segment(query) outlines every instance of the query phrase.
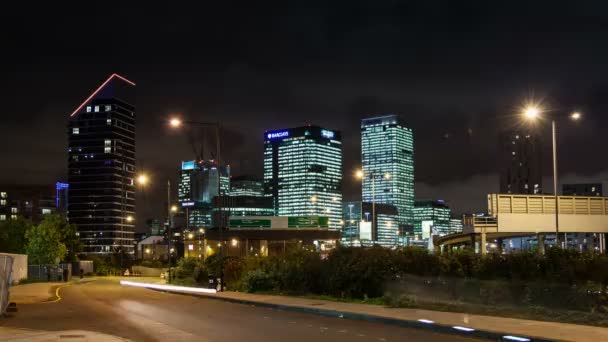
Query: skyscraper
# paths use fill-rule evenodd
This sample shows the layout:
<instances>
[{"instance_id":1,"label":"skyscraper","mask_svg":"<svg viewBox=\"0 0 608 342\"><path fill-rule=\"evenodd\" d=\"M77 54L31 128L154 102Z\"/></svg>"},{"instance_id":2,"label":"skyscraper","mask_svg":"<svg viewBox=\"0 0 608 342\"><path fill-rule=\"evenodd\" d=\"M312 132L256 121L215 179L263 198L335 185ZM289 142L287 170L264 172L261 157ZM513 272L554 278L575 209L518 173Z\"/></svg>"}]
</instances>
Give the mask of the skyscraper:
<instances>
[{"instance_id":1,"label":"skyscraper","mask_svg":"<svg viewBox=\"0 0 608 342\"><path fill-rule=\"evenodd\" d=\"M217 165L214 161L194 161L182 162L178 187L178 199L181 206L186 209L188 228L194 229L211 227L212 223L212 207L213 199L218 195L218 191L223 195L228 194L230 186L230 166L220 167L219 173ZM218 182L220 182L220 186L218 189Z\"/></svg>"},{"instance_id":2,"label":"skyscraper","mask_svg":"<svg viewBox=\"0 0 608 342\"><path fill-rule=\"evenodd\" d=\"M402 238L400 226L398 220L398 213L396 207L386 204L376 204L374 209L372 203L352 202L343 202L343 218L342 243L346 245L355 246L364 246L379 245L387 247L391 247L397 245ZM373 216L375 211L376 217Z\"/></svg>"},{"instance_id":3,"label":"skyscraper","mask_svg":"<svg viewBox=\"0 0 608 342\"><path fill-rule=\"evenodd\" d=\"M329 227L333 229L339 229L342 212L342 146L340 133L316 126L307 126L275 131L265 132L264 162L264 182L266 194L273 197L273 205L278 216L324 216L329 217Z\"/></svg>"},{"instance_id":4,"label":"skyscraper","mask_svg":"<svg viewBox=\"0 0 608 342\"><path fill-rule=\"evenodd\" d=\"M500 140L500 156L501 160L500 181L500 192L512 194L542 194L542 171L541 167L542 163L541 146L538 134L528 130L523 130L516 132L511 131L503 133Z\"/></svg>"},{"instance_id":5,"label":"skyscraper","mask_svg":"<svg viewBox=\"0 0 608 342\"><path fill-rule=\"evenodd\" d=\"M96 90L70 115L68 125L68 182L70 186L68 197L68 215L70 222L76 225L81 239L84 245L84 253L107 254L120 251L131 253L135 252L133 243L135 208L135 188L134 184L136 159L135 152L135 107L128 102L134 83L119 75L113 74Z\"/></svg>"},{"instance_id":6,"label":"skyscraper","mask_svg":"<svg viewBox=\"0 0 608 342\"><path fill-rule=\"evenodd\" d=\"M405 126L396 114L377 117L363 119L361 125L362 163L363 178L362 197L363 202L373 202L392 205L397 207L400 225L413 225L414 189L414 158L413 131Z\"/></svg>"},{"instance_id":7,"label":"skyscraper","mask_svg":"<svg viewBox=\"0 0 608 342\"><path fill-rule=\"evenodd\" d=\"M414 240L428 239L432 235L438 235L442 236L451 233L450 223L451 215L451 209L441 200L416 200L414 210Z\"/></svg>"},{"instance_id":8,"label":"skyscraper","mask_svg":"<svg viewBox=\"0 0 608 342\"><path fill-rule=\"evenodd\" d=\"M233 177L230 181L231 187L230 192L230 196L247 196L264 197L264 190L263 181L253 176L240 176L238 177Z\"/></svg>"}]
</instances>

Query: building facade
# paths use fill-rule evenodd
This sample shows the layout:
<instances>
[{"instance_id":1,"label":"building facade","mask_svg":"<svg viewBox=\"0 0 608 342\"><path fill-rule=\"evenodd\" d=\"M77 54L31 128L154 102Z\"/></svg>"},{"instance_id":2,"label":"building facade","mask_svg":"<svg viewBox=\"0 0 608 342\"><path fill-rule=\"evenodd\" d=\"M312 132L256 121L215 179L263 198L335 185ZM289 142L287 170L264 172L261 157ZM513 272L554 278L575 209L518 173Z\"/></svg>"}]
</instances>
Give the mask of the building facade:
<instances>
[{"instance_id":1,"label":"building facade","mask_svg":"<svg viewBox=\"0 0 608 342\"><path fill-rule=\"evenodd\" d=\"M186 230L194 229L207 228L212 226L213 199L221 194L223 196L228 194L230 189L230 166L218 167L214 161L196 161L191 161L182 162L178 187L178 200L181 206L184 210L187 218L187 225Z\"/></svg>"},{"instance_id":2,"label":"building facade","mask_svg":"<svg viewBox=\"0 0 608 342\"><path fill-rule=\"evenodd\" d=\"M67 183L57 182L55 188L55 204L57 211L67 215L68 206L69 202L69 184Z\"/></svg>"},{"instance_id":3,"label":"building facade","mask_svg":"<svg viewBox=\"0 0 608 342\"><path fill-rule=\"evenodd\" d=\"M413 134L412 130L406 127L395 114L385 116L362 119L361 126L362 167L363 174L362 184L362 201L367 202L373 202L395 206L398 211L400 225L413 225L414 191L414 157Z\"/></svg>"},{"instance_id":4,"label":"building facade","mask_svg":"<svg viewBox=\"0 0 608 342\"><path fill-rule=\"evenodd\" d=\"M562 195L567 196L603 196L603 183L586 183L588 184L581 183L578 184L563 184L562 189Z\"/></svg>"},{"instance_id":5,"label":"building facade","mask_svg":"<svg viewBox=\"0 0 608 342\"><path fill-rule=\"evenodd\" d=\"M542 148L539 135L535 132L526 130L515 132L505 132L501 135L499 152L501 165L500 170L500 192L507 194L542 194Z\"/></svg>"},{"instance_id":6,"label":"building facade","mask_svg":"<svg viewBox=\"0 0 608 342\"><path fill-rule=\"evenodd\" d=\"M375 204L375 211L371 202L343 202L343 217L342 221L343 227L341 240L343 245L354 246L363 246L380 245L386 247L394 247L403 245L403 225L399 225L399 217L397 207L385 204Z\"/></svg>"},{"instance_id":7,"label":"building facade","mask_svg":"<svg viewBox=\"0 0 608 342\"><path fill-rule=\"evenodd\" d=\"M322 128L317 126L307 126L295 128L266 132L264 138L264 185L266 195L272 197L275 215L282 216L324 216L329 217L329 228L334 229L341 229L340 221L342 216L342 149L341 136L339 132Z\"/></svg>"},{"instance_id":8,"label":"building facade","mask_svg":"<svg viewBox=\"0 0 608 342\"><path fill-rule=\"evenodd\" d=\"M56 212L55 198L53 194L53 190L52 186L44 186L26 185L22 186L8 185L0 185L0 223L20 217L30 220L34 224L39 224L45 215Z\"/></svg>"},{"instance_id":9,"label":"building facade","mask_svg":"<svg viewBox=\"0 0 608 342\"><path fill-rule=\"evenodd\" d=\"M414 208L414 229L413 240L426 240L432 235L438 235L443 236L451 233L450 221L451 219L451 209L446 205L444 201L438 200L416 200Z\"/></svg>"},{"instance_id":10,"label":"building facade","mask_svg":"<svg viewBox=\"0 0 608 342\"><path fill-rule=\"evenodd\" d=\"M230 183L230 196L245 196L264 197L264 188L263 181L257 177L251 176L240 176L231 178Z\"/></svg>"},{"instance_id":11,"label":"building facade","mask_svg":"<svg viewBox=\"0 0 608 342\"><path fill-rule=\"evenodd\" d=\"M134 181L136 170L135 107L128 102L134 83L114 73L75 110L69 118L68 127L68 181L70 189L68 196L68 220L77 226L80 238L84 245L84 254L107 254L123 251L127 253L134 253L135 186Z\"/></svg>"}]
</instances>

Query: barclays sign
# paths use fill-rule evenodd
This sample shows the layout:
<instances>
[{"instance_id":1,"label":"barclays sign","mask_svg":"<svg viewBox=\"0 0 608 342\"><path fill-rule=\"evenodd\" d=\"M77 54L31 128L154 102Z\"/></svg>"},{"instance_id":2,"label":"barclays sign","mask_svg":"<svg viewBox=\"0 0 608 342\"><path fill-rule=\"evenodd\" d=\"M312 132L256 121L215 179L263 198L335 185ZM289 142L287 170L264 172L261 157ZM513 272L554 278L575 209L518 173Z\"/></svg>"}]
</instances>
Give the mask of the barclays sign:
<instances>
[{"instance_id":1,"label":"barclays sign","mask_svg":"<svg viewBox=\"0 0 608 342\"><path fill-rule=\"evenodd\" d=\"M289 131L280 131L276 132L273 132L267 133L267 139L271 139L284 138L289 136Z\"/></svg>"}]
</instances>

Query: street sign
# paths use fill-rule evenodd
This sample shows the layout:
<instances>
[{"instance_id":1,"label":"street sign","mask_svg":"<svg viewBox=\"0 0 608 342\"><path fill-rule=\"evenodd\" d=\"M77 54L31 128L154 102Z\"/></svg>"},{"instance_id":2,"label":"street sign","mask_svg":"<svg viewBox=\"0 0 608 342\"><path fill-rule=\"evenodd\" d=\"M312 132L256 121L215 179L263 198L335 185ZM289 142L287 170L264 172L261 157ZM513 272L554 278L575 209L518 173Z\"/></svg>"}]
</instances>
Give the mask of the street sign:
<instances>
[{"instance_id":1,"label":"street sign","mask_svg":"<svg viewBox=\"0 0 608 342\"><path fill-rule=\"evenodd\" d=\"M312 216L303 216L301 217L288 217L288 228L328 228L329 219L328 217Z\"/></svg>"},{"instance_id":2,"label":"street sign","mask_svg":"<svg viewBox=\"0 0 608 342\"><path fill-rule=\"evenodd\" d=\"M232 228L271 228L271 220L269 219L230 219L229 222L229 227Z\"/></svg>"}]
</instances>

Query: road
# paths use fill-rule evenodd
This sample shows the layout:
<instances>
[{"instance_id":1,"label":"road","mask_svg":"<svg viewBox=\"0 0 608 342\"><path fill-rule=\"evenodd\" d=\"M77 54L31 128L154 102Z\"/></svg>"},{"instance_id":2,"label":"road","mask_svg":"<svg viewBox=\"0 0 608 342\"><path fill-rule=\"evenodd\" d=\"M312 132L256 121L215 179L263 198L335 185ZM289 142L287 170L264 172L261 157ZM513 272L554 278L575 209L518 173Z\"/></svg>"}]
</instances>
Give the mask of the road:
<instances>
[{"instance_id":1,"label":"road","mask_svg":"<svg viewBox=\"0 0 608 342\"><path fill-rule=\"evenodd\" d=\"M19 312L12 317L0 320L0 326L41 330L85 330L109 334L136 341L290 341L366 341L475 341L468 338L364 321L349 320L231 303L218 300L171 294L145 289L120 286L116 280L98 280L91 282L67 286L60 290L62 299L53 303L23 304L19 306Z\"/></svg>"}]
</instances>

